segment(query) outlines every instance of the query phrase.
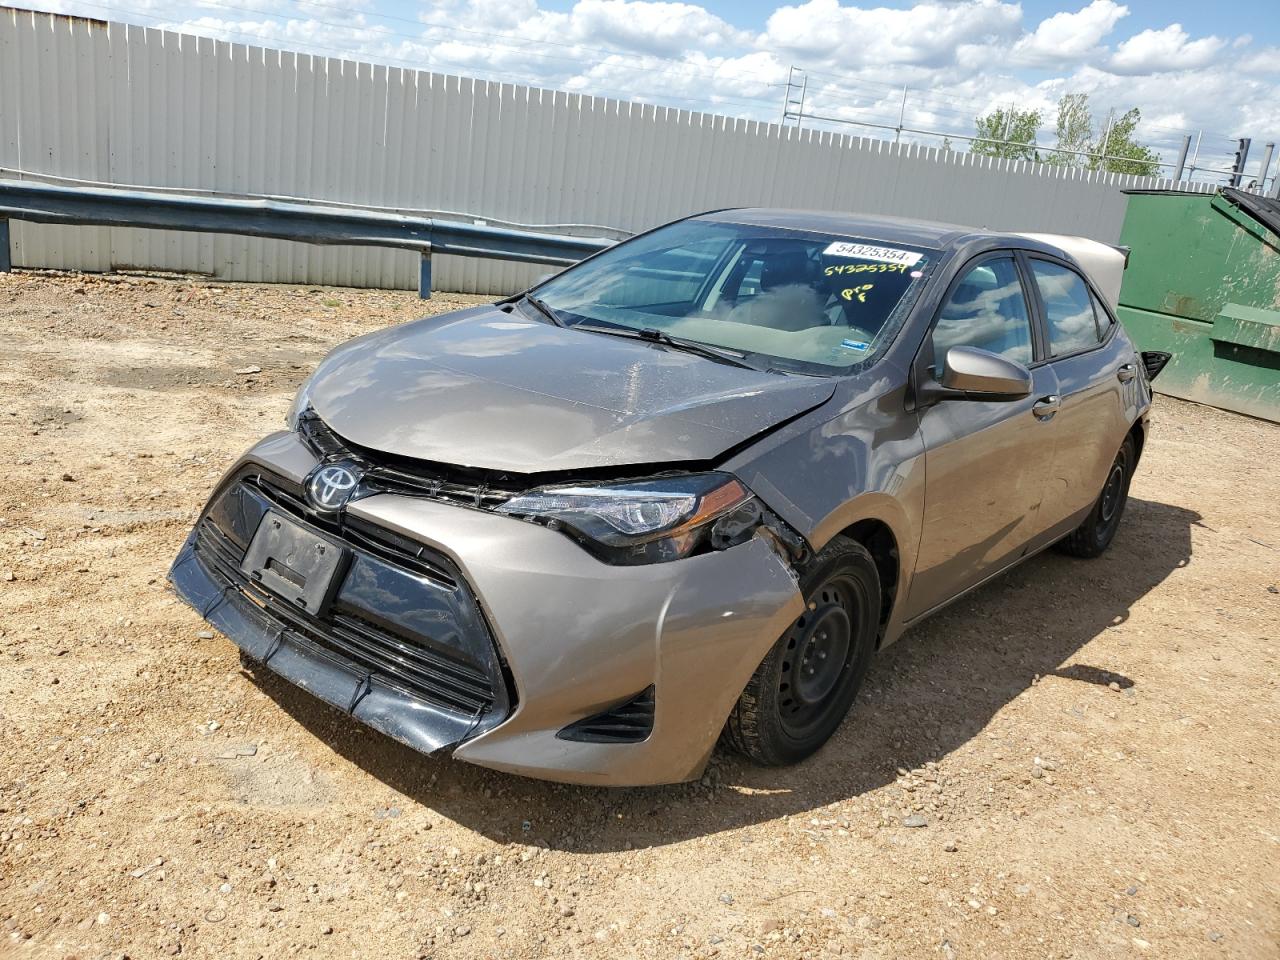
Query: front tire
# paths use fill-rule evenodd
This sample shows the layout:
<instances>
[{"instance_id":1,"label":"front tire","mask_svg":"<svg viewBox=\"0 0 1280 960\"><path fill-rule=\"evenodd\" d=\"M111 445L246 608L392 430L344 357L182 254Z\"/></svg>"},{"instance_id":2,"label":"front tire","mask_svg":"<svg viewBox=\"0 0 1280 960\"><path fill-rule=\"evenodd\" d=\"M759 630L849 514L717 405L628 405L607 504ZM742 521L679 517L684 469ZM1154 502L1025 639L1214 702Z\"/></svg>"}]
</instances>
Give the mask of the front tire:
<instances>
[{"instance_id":1,"label":"front tire","mask_svg":"<svg viewBox=\"0 0 1280 960\"><path fill-rule=\"evenodd\" d=\"M1059 550L1069 555L1084 558L1097 558L1107 549L1115 536L1125 509L1132 473L1136 463L1136 444L1130 434L1125 439L1110 469L1102 491L1085 521L1073 532L1057 544Z\"/></svg>"},{"instance_id":2,"label":"front tire","mask_svg":"<svg viewBox=\"0 0 1280 960\"><path fill-rule=\"evenodd\" d=\"M872 556L860 543L838 536L811 561L802 574L800 584L807 608L774 645L744 689L727 722L724 734L726 742L753 762L767 767L794 764L818 750L833 734L847 714L869 667L879 625L881 606L880 578Z\"/></svg>"}]
</instances>

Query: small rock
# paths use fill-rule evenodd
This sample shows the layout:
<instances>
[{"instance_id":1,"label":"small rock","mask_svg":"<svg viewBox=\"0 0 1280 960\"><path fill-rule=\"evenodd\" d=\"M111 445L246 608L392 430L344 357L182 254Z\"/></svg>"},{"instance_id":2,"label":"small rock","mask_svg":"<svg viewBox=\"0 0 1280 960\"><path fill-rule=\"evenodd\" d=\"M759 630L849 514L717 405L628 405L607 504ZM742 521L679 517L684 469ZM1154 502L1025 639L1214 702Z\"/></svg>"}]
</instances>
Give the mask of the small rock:
<instances>
[{"instance_id":1,"label":"small rock","mask_svg":"<svg viewBox=\"0 0 1280 960\"><path fill-rule=\"evenodd\" d=\"M731 905L735 902L735 897L730 893L726 892L720 894L718 899L722 904Z\"/></svg>"},{"instance_id":2,"label":"small rock","mask_svg":"<svg viewBox=\"0 0 1280 960\"><path fill-rule=\"evenodd\" d=\"M945 843L943 848L945 852L953 853L958 851L958 845L956 841L952 840Z\"/></svg>"},{"instance_id":3,"label":"small rock","mask_svg":"<svg viewBox=\"0 0 1280 960\"><path fill-rule=\"evenodd\" d=\"M711 945L717 945L724 942L724 938L717 934L712 934L707 941Z\"/></svg>"},{"instance_id":4,"label":"small rock","mask_svg":"<svg viewBox=\"0 0 1280 960\"><path fill-rule=\"evenodd\" d=\"M196 635L198 639L213 639L214 637L213 632L206 630L198 631Z\"/></svg>"},{"instance_id":5,"label":"small rock","mask_svg":"<svg viewBox=\"0 0 1280 960\"><path fill-rule=\"evenodd\" d=\"M1042 768L1038 766L1034 766L1031 771L1031 777L1035 779L1042 779L1044 776L1044 772Z\"/></svg>"},{"instance_id":6,"label":"small rock","mask_svg":"<svg viewBox=\"0 0 1280 960\"><path fill-rule=\"evenodd\" d=\"M1136 928L1141 925L1140 919L1130 914L1126 916L1126 923L1131 926Z\"/></svg>"},{"instance_id":7,"label":"small rock","mask_svg":"<svg viewBox=\"0 0 1280 960\"><path fill-rule=\"evenodd\" d=\"M1217 931L1210 931L1208 934L1208 939L1213 942L1217 943L1223 939L1223 934Z\"/></svg>"},{"instance_id":8,"label":"small rock","mask_svg":"<svg viewBox=\"0 0 1280 960\"><path fill-rule=\"evenodd\" d=\"M1275 585L1270 585L1267 587L1267 591L1272 594L1280 594L1280 588Z\"/></svg>"},{"instance_id":9,"label":"small rock","mask_svg":"<svg viewBox=\"0 0 1280 960\"><path fill-rule=\"evenodd\" d=\"M1117 682L1113 681L1108 684L1109 689L1115 692L1119 692L1121 688Z\"/></svg>"},{"instance_id":10,"label":"small rock","mask_svg":"<svg viewBox=\"0 0 1280 960\"><path fill-rule=\"evenodd\" d=\"M100 912L97 916L96 920L99 925L104 925L108 923L111 919L110 915L104 912Z\"/></svg>"},{"instance_id":11,"label":"small rock","mask_svg":"<svg viewBox=\"0 0 1280 960\"><path fill-rule=\"evenodd\" d=\"M61 476L61 480L67 482L74 482L75 478L72 474L64 472Z\"/></svg>"},{"instance_id":12,"label":"small rock","mask_svg":"<svg viewBox=\"0 0 1280 960\"><path fill-rule=\"evenodd\" d=\"M0 579L2 579L6 582L12 582L16 580L16 577L13 571L6 569L0 575Z\"/></svg>"},{"instance_id":13,"label":"small rock","mask_svg":"<svg viewBox=\"0 0 1280 960\"><path fill-rule=\"evenodd\" d=\"M924 817L918 814L912 814L902 819L902 826L909 828L924 828L928 826L928 820Z\"/></svg>"},{"instance_id":14,"label":"small rock","mask_svg":"<svg viewBox=\"0 0 1280 960\"><path fill-rule=\"evenodd\" d=\"M263 369L259 366L252 365L235 369L233 372L238 375L251 375L261 373Z\"/></svg>"},{"instance_id":15,"label":"small rock","mask_svg":"<svg viewBox=\"0 0 1280 960\"><path fill-rule=\"evenodd\" d=\"M467 925L461 925L456 927L454 931L455 935L459 937L465 937L471 933L471 927Z\"/></svg>"},{"instance_id":16,"label":"small rock","mask_svg":"<svg viewBox=\"0 0 1280 960\"><path fill-rule=\"evenodd\" d=\"M1138 892L1138 888L1135 886L1130 886L1125 891L1127 895L1131 896L1135 896Z\"/></svg>"},{"instance_id":17,"label":"small rock","mask_svg":"<svg viewBox=\"0 0 1280 960\"><path fill-rule=\"evenodd\" d=\"M333 932L333 927L328 925L322 927L321 932L324 935L331 935Z\"/></svg>"}]
</instances>

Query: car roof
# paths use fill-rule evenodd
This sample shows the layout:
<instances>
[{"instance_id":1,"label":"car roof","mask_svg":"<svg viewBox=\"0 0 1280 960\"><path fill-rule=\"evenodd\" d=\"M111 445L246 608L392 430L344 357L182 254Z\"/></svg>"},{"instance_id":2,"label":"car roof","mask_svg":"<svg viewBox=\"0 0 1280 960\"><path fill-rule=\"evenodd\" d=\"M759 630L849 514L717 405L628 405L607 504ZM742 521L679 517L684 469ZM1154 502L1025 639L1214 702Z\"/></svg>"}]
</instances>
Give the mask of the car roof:
<instances>
[{"instance_id":1,"label":"car roof","mask_svg":"<svg viewBox=\"0 0 1280 960\"><path fill-rule=\"evenodd\" d=\"M945 249L958 245L960 241L984 238L999 238L1007 240L1010 246L1034 248L1037 244L1015 234L941 222L874 215L807 210L768 208L730 208L697 215L696 219L736 223L767 227L821 232L936 249Z\"/></svg>"}]
</instances>

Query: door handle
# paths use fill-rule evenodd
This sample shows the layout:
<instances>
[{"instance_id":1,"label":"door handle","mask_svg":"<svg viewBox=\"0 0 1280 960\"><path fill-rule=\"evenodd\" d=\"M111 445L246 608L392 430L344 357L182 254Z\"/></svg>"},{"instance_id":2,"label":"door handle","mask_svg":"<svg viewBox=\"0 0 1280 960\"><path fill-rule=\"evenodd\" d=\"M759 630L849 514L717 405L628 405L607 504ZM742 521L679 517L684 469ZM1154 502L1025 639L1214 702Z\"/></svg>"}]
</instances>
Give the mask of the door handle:
<instances>
[{"instance_id":1,"label":"door handle","mask_svg":"<svg viewBox=\"0 0 1280 960\"><path fill-rule=\"evenodd\" d=\"M1121 383L1126 383L1132 380L1136 375L1136 367L1131 363L1126 363L1119 367L1116 374L1118 379Z\"/></svg>"},{"instance_id":2,"label":"door handle","mask_svg":"<svg viewBox=\"0 0 1280 960\"><path fill-rule=\"evenodd\" d=\"M1047 420L1053 417L1060 410L1061 400L1060 395L1048 395L1037 400L1032 408L1032 412L1038 419Z\"/></svg>"}]
</instances>

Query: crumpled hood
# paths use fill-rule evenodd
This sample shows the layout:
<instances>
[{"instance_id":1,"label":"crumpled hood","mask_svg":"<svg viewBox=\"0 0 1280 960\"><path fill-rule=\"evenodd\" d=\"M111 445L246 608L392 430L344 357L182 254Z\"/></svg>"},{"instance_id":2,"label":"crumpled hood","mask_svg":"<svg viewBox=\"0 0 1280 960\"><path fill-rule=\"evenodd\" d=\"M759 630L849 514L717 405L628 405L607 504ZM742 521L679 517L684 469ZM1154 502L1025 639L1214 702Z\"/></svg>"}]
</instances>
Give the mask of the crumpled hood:
<instances>
[{"instance_id":1,"label":"crumpled hood","mask_svg":"<svg viewBox=\"0 0 1280 960\"><path fill-rule=\"evenodd\" d=\"M561 328L486 306L394 327L349 342L328 355L310 382L310 400L317 414L342 438L369 449L437 462L517 473L710 460L732 447L831 398L834 380L771 374L742 369L648 343Z\"/></svg>"}]
</instances>

